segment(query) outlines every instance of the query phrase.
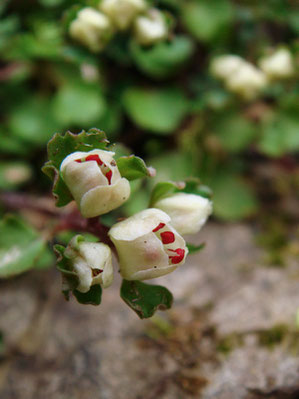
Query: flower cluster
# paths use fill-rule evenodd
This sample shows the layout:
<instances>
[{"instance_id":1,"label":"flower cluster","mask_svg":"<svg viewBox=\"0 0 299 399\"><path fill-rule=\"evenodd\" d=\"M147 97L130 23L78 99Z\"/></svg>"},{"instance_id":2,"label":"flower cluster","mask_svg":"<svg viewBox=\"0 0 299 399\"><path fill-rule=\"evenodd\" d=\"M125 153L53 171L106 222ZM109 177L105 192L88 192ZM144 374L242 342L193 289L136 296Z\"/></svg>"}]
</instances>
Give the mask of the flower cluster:
<instances>
[{"instance_id":1,"label":"flower cluster","mask_svg":"<svg viewBox=\"0 0 299 399\"><path fill-rule=\"evenodd\" d=\"M268 56L266 56L259 60L259 68L240 57L235 55L225 55L217 57L212 60L210 69L213 76L223 81L228 90L239 95L248 100L256 98L261 91L266 88L270 81L278 79L288 78L294 74L294 68L291 54L286 48L277 49L277 50Z\"/></svg>"},{"instance_id":2,"label":"flower cluster","mask_svg":"<svg viewBox=\"0 0 299 399\"><path fill-rule=\"evenodd\" d=\"M121 275L126 280L144 280L159 277L171 272L184 263L189 250L182 235L197 233L204 224L212 211L212 204L210 200L199 195L176 192L158 199L154 204L152 208L146 209L128 218L113 225L108 234L116 249L119 261ZM85 218L99 216L119 207L130 197L130 185L128 180L121 175L114 157L115 153L105 150L93 150L89 152L73 152L62 161L60 168L60 175L76 202L80 211ZM76 289L82 293L86 293L94 285L101 285L104 289L111 284L113 279L113 273L110 248L102 243L88 243L76 236L70 242L64 253L71 265L71 271L76 275L79 282Z\"/></svg>"},{"instance_id":3,"label":"flower cluster","mask_svg":"<svg viewBox=\"0 0 299 399\"><path fill-rule=\"evenodd\" d=\"M97 8L87 7L82 9L77 13L76 17L71 23L69 27L69 33L71 37L90 49L90 51L95 52L101 51L117 31L131 30L136 41L142 45L151 45L167 38L168 32L168 28L164 14L156 8L150 8L145 0L101 0Z\"/></svg>"}]
</instances>

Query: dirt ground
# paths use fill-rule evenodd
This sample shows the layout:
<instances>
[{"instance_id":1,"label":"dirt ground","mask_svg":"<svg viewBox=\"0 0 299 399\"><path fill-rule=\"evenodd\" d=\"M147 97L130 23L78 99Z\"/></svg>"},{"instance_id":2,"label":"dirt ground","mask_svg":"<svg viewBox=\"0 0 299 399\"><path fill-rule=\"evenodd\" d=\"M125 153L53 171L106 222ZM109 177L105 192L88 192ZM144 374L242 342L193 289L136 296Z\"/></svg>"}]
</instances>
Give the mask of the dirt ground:
<instances>
[{"instance_id":1,"label":"dirt ground","mask_svg":"<svg viewBox=\"0 0 299 399\"><path fill-rule=\"evenodd\" d=\"M123 303L118 294L120 278L116 278L112 287L104 291L102 305L97 307L79 305L73 300L66 302L60 292L60 277L54 268L45 272L37 271L0 284L0 330L3 334L5 343L0 355L0 399L187 399L192 398L215 399L284 399L299 398L299 334L295 326L295 316L299 303L299 266L294 259L289 259L285 267L270 267L263 264L264 253L255 244L253 228L243 224L221 225L211 223L192 241L198 244L204 240L208 244L200 254L190 256L186 264L173 273L158 280L173 292L175 300L172 310L159 313L149 320L141 320Z\"/></svg>"}]
</instances>

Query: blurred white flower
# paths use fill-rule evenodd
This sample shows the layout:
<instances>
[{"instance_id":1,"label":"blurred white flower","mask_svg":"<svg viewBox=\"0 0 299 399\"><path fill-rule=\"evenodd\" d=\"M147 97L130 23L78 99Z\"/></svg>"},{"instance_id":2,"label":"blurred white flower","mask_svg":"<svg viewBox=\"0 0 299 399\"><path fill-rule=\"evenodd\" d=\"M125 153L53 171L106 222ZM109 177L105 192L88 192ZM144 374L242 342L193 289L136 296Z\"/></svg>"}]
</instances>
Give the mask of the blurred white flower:
<instances>
[{"instance_id":1,"label":"blurred white flower","mask_svg":"<svg viewBox=\"0 0 299 399\"><path fill-rule=\"evenodd\" d=\"M225 80L226 87L231 91L241 96L246 99L253 99L266 87L268 83L267 76L260 70L250 63L246 63L241 65L229 78Z\"/></svg>"},{"instance_id":2,"label":"blurred white flower","mask_svg":"<svg viewBox=\"0 0 299 399\"><path fill-rule=\"evenodd\" d=\"M134 29L137 42L143 45L151 45L156 43L167 38L168 32L168 27L165 19L162 13L157 9L151 9L144 15L140 16L135 19Z\"/></svg>"},{"instance_id":3,"label":"blurred white flower","mask_svg":"<svg viewBox=\"0 0 299 399\"><path fill-rule=\"evenodd\" d=\"M212 201L198 195L183 193L177 193L157 201L153 206L156 208L160 209L169 215L171 219L171 224L179 234L194 234L198 232L205 223L212 212Z\"/></svg>"},{"instance_id":4,"label":"blurred white flower","mask_svg":"<svg viewBox=\"0 0 299 399\"><path fill-rule=\"evenodd\" d=\"M65 158L60 167L60 171L63 179L68 187L76 202L82 215L87 218L102 215L122 205L130 197L130 185L127 179L121 177L119 170L113 157L115 152L100 150L94 150L89 152L76 152L71 154Z\"/></svg>"},{"instance_id":5,"label":"blurred white flower","mask_svg":"<svg viewBox=\"0 0 299 399\"><path fill-rule=\"evenodd\" d=\"M129 218L116 224L110 229L109 234L111 239L115 245L119 256L120 272L123 278L129 280L142 280L154 278L168 274L184 263L188 250L184 240L169 223L171 218L161 210L151 208L140 212Z\"/></svg>"},{"instance_id":6,"label":"blurred white flower","mask_svg":"<svg viewBox=\"0 0 299 399\"><path fill-rule=\"evenodd\" d=\"M147 6L146 2L143 0L102 0L99 5L100 10L106 14L110 18L112 22L118 29L123 30L127 29L131 24L136 16L140 13L146 10Z\"/></svg>"},{"instance_id":7,"label":"blurred white flower","mask_svg":"<svg viewBox=\"0 0 299 399\"><path fill-rule=\"evenodd\" d=\"M262 70L269 78L274 79L286 78L292 76L294 72L294 67L293 63L292 56L289 50L285 48L281 48L277 50L272 54L264 57L259 61L259 65Z\"/></svg>"},{"instance_id":8,"label":"blurred white flower","mask_svg":"<svg viewBox=\"0 0 299 399\"><path fill-rule=\"evenodd\" d=\"M77 275L80 283L76 289L81 292L84 293L88 292L91 286L98 284L105 288L109 287L112 284L113 276L112 257L110 247L102 243L87 242L80 240L80 237L76 236L70 241L64 253L64 254L72 263L73 270Z\"/></svg>"},{"instance_id":9,"label":"blurred white flower","mask_svg":"<svg viewBox=\"0 0 299 399\"><path fill-rule=\"evenodd\" d=\"M87 7L78 12L77 17L71 23L69 29L69 33L71 37L89 48L91 51L96 52L100 51L106 44L110 38L112 33L112 26L110 21L108 17L102 13L90 7Z\"/></svg>"},{"instance_id":10,"label":"blurred white flower","mask_svg":"<svg viewBox=\"0 0 299 399\"><path fill-rule=\"evenodd\" d=\"M227 79L236 71L243 65L247 63L246 62L245 60L239 56L233 55L222 55L224 56L215 57L212 61L210 67L211 74L215 77L221 79Z\"/></svg>"}]
</instances>

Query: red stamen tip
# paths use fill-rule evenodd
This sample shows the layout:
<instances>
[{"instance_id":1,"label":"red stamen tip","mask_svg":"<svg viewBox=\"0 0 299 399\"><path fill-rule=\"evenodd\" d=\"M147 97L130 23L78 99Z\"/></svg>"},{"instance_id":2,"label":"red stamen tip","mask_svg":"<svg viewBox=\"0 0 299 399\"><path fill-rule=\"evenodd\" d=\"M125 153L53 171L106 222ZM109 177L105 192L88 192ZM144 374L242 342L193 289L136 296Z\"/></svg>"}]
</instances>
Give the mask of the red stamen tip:
<instances>
[{"instance_id":1,"label":"red stamen tip","mask_svg":"<svg viewBox=\"0 0 299 399\"><path fill-rule=\"evenodd\" d=\"M161 235L162 243L165 244L169 244L174 242L175 241L175 237L174 233L170 231L165 231L167 232L163 232L159 235Z\"/></svg>"},{"instance_id":2,"label":"red stamen tip","mask_svg":"<svg viewBox=\"0 0 299 399\"><path fill-rule=\"evenodd\" d=\"M166 225L164 223L160 223L156 228L151 231L156 232L164 227Z\"/></svg>"},{"instance_id":3,"label":"red stamen tip","mask_svg":"<svg viewBox=\"0 0 299 399\"><path fill-rule=\"evenodd\" d=\"M106 179L107 178L109 185L111 185L112 172L110 169L105 175Z\"/></svg>"},{"instance_id":4,"label":"red stamen tip","mask_svg":"<svg viewBox=\"0 0 299 399\"><path fill-rule=\"evenodd\" d=\"M170 250L168 251L174 252L178 255L176 256L169 256L169 260L170 259L172 264L176 264L180 263L183 259L185 254L185 250L180 248L179 248L175 250L168 249Z\"/></svg>"},{"instance_id":5,"label":"red stamen tip","mask_svg":"<svg viewBox=\"0 0 299 399\"><path fill-rule=\"evenodd\" d=\"M75 162L80 163L82 163L82 160L81 159L77 159L76 161L75 159Z\"/></svg>"},{"instance_id":6,"label":"red stamen tip","mask_svg":"<svg viewBox=\"0 0 299 399\"><path fill-rule=\"evenodd\" d=\"M88 156L87 156L85 160L88 161L95 161L100 165L104 164L103 163L99 157L99 155L97 154L92 154Z\"/></svg>"}]
</instances>

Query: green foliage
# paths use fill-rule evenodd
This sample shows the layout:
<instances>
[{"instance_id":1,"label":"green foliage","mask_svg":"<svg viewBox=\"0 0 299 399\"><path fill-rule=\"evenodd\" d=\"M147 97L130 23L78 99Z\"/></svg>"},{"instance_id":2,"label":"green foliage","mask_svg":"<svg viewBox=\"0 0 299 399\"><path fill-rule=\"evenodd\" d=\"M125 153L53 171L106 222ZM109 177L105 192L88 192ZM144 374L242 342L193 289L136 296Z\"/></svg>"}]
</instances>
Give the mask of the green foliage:
<instances>
[{"instance_id":1,"label":"green foliage","mask_svg":"<svg viewBox=\"0 0 299 399\"><path fill-rule=\"evenodd\" d=\"M259 147L262 152L269 156L273 157L277 157L281 156L287 152L299 150L299 121L298 114L292 114L286 113L281 112L274 115L270 120L265 122L262 131L262 136L259 143Z\"/></svg>"},{"instance_id":2,"label":"green foliage","mask_svg":"<svg viewBox=\"0 0 299 399\"><path fill-rule=\"evenodd\" d=\"M46 248L44 239L31 227L16 216L8 215L0 221L0 278L9 278L24 272L35 267L37 261L39 260Z\"/></svg>"},{"instance_id":3,"label":"green foliage","mask_svg":"<svg viewBox=\"0 0 299 399\"><path fill-rule=\"evenodd\" d=\"M226 34L229 27L232 22L233 16L233 8L231 2L227 0L216 0L212 1L206 0L197 0L192 1L188 1L182 10L183 12L183 21L186 27L195 38L204 42L211 42L212 40L219 39L219 37Z\"/></svg>"},{"instance_id":4,"label":"green foliage","mask_svg":"<svg viewBox=\"0 0 299 399\"><path fill-rule=\"evenodd\" d=\"M138 281L131 281L123 280L121 288L121 297L132 310L134 310L141 319L146 318L152 317L154 313L158 310L164 310L168 309L172 306L173 298L171 293L164 287L157 285L151 285Z\"/></svg>"},{"instance_id":5,"label":"green foliage","mask_svg":"<svg viewBox=\"0 0 299 399\"><path fill-rule=\"evenodd\" d=\"M239 178L234 176L223 173L221 173L211 183L214 195L214 214L219 217L229 221L234 221L254 215L258 208L258 204L253 192L247 184Z\"/></svg>"},{"instance_id":6,"label":"green foliage","mask_svg":"<svg viewBox=\"0 0 299 399\"><path fill-rule=\"evenodd\" d=\"M121 175L129 180L129 181L145 177L151 176L151 172L149 170L146 166L145 162L140 158L133 155L122 157L121 157L117 159L117 165Z\"/></svg>"},{"instance_id":7,"label":"green foliage","mask_svg":"<svg viewBox=\"0 0 299 399\"><path fill-rule=\"evenodd\" d=\"M171 134L176 129L177 129L185 116L187 112L189 103L181 90L173 88L159 89L149 89L133 87L126 90L123 96L123 103L126 110L131 119L140 127L159 134Z\"/></svg>"},{"instance_id":8,"label":"green foliage","mask_svg":"<svg viewBox=\"0 0 299 399\"><path fill-rule=\"evenodd\" d=\"M93 285L87 293L82 293L77 290L73 290L73 294L76 298L79 304L87 304L96 305L94 306L100 305L101 301L102 293L102 289L100 285Z\"/></svg>"},{"instance_id":9,"label":"green foliage","mask_svg":"<svg viewBox=\"0 0 299 399\"><path fill-rule=\"evenodd\" d=\"M161 42L149 48L140 46L135 42L131 42L131 50L133 59L139 68L147 75L154 78L161 79L176 74L181 67L190 59L195 48L193 41L188 36L175 36L170 42Z\"/></svg>"},{"instance_id":10,"label":"green foliage","mask_svg":"<svg viewBox=\"0 0 299 399\"><path fill-rule=\"evenodd\" d=\"M187 247L189 252L189 254L193 254L199 252L203 249L205 248L205 243L203 243L199 245L195 245L193 244L187 243Z\"/></svg>"},{"instance_id":11,"label":"green foliage","mask_svg":"<svg viewBox=\"0 0 299 399\"><path fill-rule=\"evenodd\" d=\"M53 113L57 121L59 121L63 127L67 127L73 124L80 126L93 125L97 120L103 116L106 110L106 102L104 97L100 90L97 86L80 82L79 84L71 83L61 86L53 100Z\"/></svg>"}]
</instances>

